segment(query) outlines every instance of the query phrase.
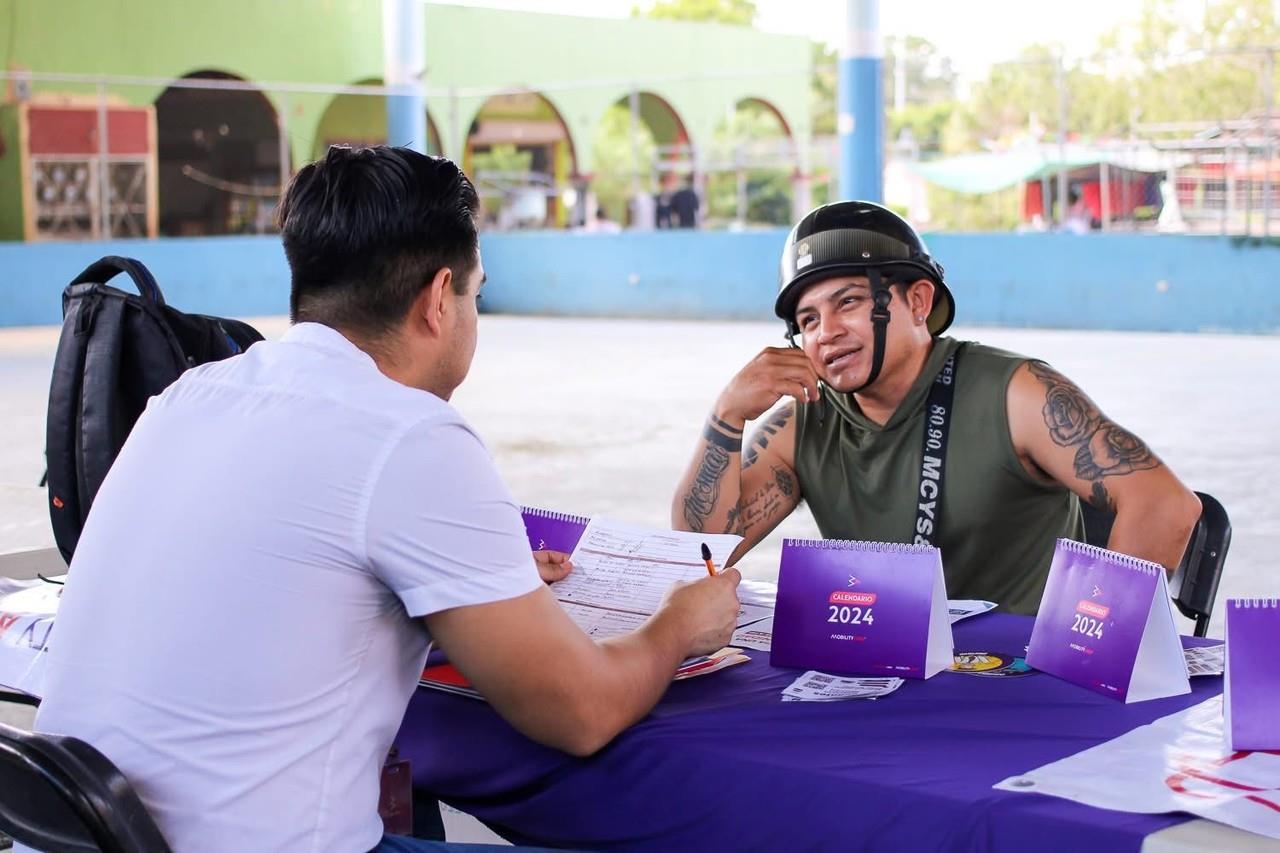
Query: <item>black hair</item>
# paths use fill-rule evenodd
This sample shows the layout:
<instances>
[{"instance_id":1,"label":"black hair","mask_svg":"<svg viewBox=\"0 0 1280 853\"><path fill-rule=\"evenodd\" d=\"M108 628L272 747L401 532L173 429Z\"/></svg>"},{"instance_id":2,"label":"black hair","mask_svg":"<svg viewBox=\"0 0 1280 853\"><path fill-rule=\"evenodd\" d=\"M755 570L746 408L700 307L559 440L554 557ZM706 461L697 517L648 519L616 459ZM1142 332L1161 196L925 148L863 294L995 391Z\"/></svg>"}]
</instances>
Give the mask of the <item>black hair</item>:
<instances>
[{"instance_id":1,"label":"black hair","mask_svg":"<svg viewBox=\"0 0 1280 853\"><path fill-rule=\"evenodd\" d=\"M463 295L478 258L478 237L475 217L480 207L474 185L453 162L399 147L382 146L359 148L332 146L322 160L304 166L292 179L279 207L279 224L291 274L290 318L295 322L313 321L372 337L381 336L402 322L414 300L442 267L451 269L454 294Z\"/></svg>"}]
</instances>

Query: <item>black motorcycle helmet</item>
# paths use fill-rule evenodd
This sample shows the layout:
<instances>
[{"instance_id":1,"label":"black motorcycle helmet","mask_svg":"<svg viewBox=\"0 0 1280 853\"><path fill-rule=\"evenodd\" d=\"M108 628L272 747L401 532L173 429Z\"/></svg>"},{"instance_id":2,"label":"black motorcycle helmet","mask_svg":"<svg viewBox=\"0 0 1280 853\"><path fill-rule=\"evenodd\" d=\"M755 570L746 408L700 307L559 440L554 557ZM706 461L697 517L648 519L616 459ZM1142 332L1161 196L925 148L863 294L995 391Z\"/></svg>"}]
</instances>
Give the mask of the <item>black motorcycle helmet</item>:
<instances>
[{"instance_id":1,"label":"black motorcycle helmet","mask_svg":"<svg viewBox=\"0 0 1280 853\"><path fill-rule=\"evenodd\" d=\"M788 324L789 339L798 333L795 323L795 307L804 288L819 280L840 275L866 275L872 279L873 291L880 285L885 289L894 282L927 278L935 284L934 303L926 320L931 335L938 336L949 327L955 315L954 298L945 283L943 267L930 257L923 241L909 223L891 210L869 201L840 201L821 206L808 213L790 232L782 252L775 313ZM887 322L886 303L880 307Z\"/></svg>"}]
</instances>

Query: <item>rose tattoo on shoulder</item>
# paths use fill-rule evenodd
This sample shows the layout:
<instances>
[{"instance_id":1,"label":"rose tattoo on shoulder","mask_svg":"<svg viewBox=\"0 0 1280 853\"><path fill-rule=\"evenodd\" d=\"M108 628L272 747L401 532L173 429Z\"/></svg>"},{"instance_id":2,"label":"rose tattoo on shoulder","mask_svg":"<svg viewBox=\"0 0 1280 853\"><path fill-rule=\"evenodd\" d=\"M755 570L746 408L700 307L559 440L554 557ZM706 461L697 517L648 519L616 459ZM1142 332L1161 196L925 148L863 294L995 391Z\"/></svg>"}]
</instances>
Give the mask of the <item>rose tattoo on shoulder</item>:
<instances>
[{"instance_id":1,"label":"rose tattoo on shoulder","mask_svg":"<svg viewBox=\"0 0 1280 853\"><path fill-rule=\"evenodd\" d=\"M1107 418L1080 389L1060 374L1042 363L1029 362L1029 369L1046 387L1046 398L1042 413L1051 438L1059 446L1077 448L1074 463L1075 475L1082 480L1095 482L1097 503L1110 504L1105 488L1096 482L1106 476L1119 476L1160 465L1159 460L1137 436Z\"/></svg>"}]
</instances>

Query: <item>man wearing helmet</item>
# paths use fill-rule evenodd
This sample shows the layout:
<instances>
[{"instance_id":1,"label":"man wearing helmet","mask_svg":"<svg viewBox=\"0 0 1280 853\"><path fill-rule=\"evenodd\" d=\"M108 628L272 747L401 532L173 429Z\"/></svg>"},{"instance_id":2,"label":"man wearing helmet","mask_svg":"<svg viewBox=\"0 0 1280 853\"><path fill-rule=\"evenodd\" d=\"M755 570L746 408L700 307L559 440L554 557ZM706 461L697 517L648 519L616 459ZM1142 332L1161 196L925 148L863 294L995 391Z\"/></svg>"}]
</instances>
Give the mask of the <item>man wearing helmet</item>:
<instances>
[{"instance_id":1,"label":"man wearing helmet","mask_svg":"<svg viewBox=\"0 0 1280 853\"><path fill-rule=\"evenodd\" d=\"M943 272L907 221L877 204L853 201L825 205L809 213L792 231L783 250L776 314L787 323L790 348L767 347L734 376L716 401L672 505L675 528L743 535L739 556L762 539L803 500L807 500L824 538L930 543L941 549L950 597L994 600L1014 613L1036 612L1057 537L1082 539L1079 498L1116 515L1108 547L1173 568L1178 564L1200 511L1199 501L1139 438L1107 418L1074 384L1041 361L942 336L956 312ZM758 426L743 450L744 424L760 417L784 397L792 397Z\"/></svg>"}]
</instances>

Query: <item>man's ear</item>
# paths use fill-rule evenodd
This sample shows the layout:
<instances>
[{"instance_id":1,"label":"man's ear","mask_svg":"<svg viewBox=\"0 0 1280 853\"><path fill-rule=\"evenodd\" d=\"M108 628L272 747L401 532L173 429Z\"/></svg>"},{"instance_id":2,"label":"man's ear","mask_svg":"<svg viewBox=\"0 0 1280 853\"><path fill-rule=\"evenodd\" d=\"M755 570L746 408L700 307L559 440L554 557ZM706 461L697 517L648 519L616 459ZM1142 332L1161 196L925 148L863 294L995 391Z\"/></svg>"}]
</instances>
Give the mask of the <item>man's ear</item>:
<instances>
[{"instance_id":1,"label":"man's ear","mask_svg":"<svg viewBox=\"0 0 1280 853\"><path fill-rule=\"evenodd\" d=\"M423 325L434 335L438 335L443 327L443 318L452 307L447 297L452 291L452 270L447 266L439 269L428 284L421 290L412 307L412 316L414 321Z\"/></svg>"},{"instance_id":2,"label":"man's ear","mask_svg":"<svg viewBox=\"0 0 1280 853\"><path fill-rule=\"evenodd\" d=\"M936 286L930 279L921 278L911 284L907 289L906 300L913 316L928 316L932 309Z\"/></svg>"}]
</instances>

